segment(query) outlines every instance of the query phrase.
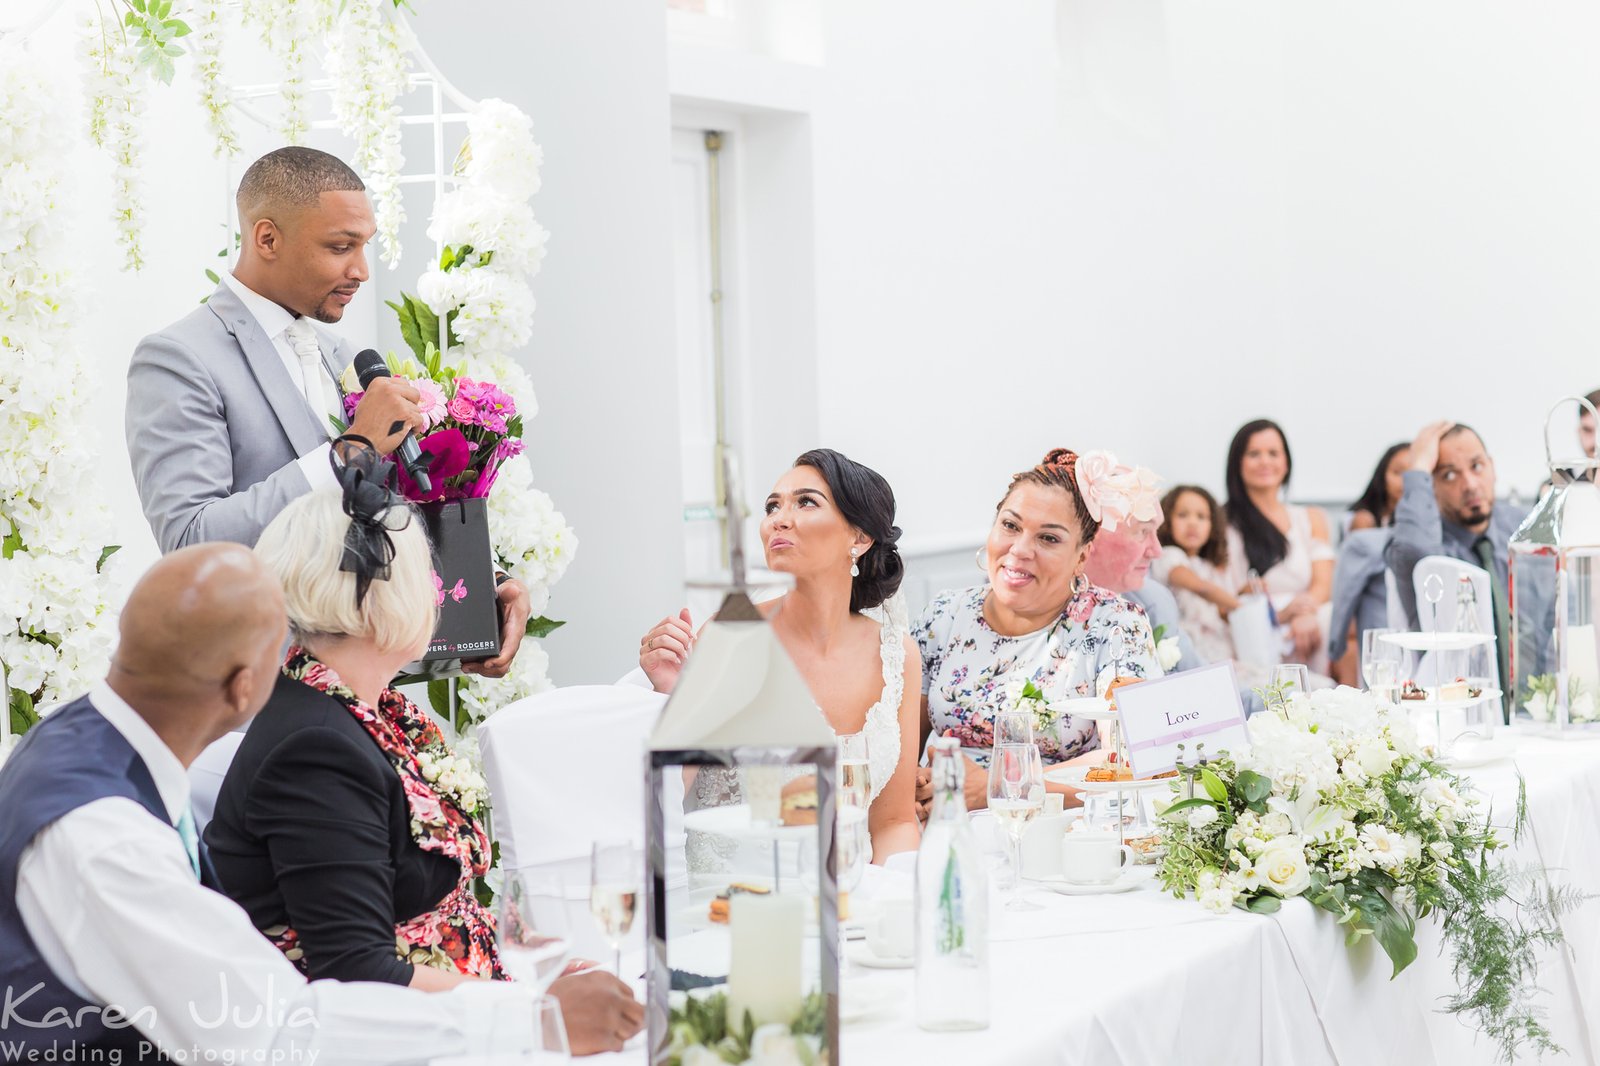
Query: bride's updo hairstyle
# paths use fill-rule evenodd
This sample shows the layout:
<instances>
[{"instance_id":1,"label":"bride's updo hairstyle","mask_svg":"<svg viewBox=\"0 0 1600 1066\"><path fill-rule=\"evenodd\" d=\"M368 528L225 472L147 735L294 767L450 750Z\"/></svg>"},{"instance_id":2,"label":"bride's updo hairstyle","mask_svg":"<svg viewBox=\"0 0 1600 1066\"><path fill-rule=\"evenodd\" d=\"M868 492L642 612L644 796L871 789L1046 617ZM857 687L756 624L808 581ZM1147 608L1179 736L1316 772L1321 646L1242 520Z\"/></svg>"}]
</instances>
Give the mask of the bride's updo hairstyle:
<instances>
[{"instance_id":1,"label":"bride's updo hairstyle","mask_svg":"<svg viewBox=\"0 0 1600 1066\"><path fill-rule=\"evenodd\" d=\"M822 475L833 495L834 504L849 523L873 540L873 544L855 561L860 574L852 582L850 610L856 612L881 605L899 589L904 573L904 565L896 545L902 531L894 522L896 507L892 488L879 473L831 449L813 449L798 457L792 466L814 468Z\"/></svg>"},{"instance_id":2,"label":"bride's updo hairstyle","mask_svg":"<svg viewBox=\"0 0 1600 1066\"><path fill-rule=\"evenodd\" d=\"M1041 462L1032 468L1015 474L1001 500L996 506L997 514L1019 485L1026 483L1058 488L1068 494L1073 503L1074 511L1080 525L1081 543L1085 546L1092 542L1099 530L1100 524L1093 516L1080 488L1077 467L1079 455L1066 448L1055 448L1047 452Z\"/></svg>"}]
</instances>

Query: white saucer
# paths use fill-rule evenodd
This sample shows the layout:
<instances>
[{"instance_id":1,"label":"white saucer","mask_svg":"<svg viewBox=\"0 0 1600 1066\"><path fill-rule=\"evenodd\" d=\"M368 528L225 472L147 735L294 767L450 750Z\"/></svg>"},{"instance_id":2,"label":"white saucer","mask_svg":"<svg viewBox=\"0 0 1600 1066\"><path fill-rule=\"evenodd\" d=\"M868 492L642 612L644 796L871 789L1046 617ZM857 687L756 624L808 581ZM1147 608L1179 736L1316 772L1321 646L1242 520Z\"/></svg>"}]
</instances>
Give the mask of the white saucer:
<instances>
[{"instance_id":1,"label":"white saucer","mask_svg":"<svg viewBox=\"0 0 1600 1066\"><path fill-rule=\"evenodd\" d=\"M914 956L894 957L877 956L865 943L851 943L846 950L850 962L869 968L882 969L905 969L914 967Z\"/></svg>"},{"instance_id":2,"label":"white saucer","mask_svg":"<svg viewBox=\"0 0 1600 1066\"><path fill-rule=\"evenodd\" d=\"M904 990L893 983L881 983L876 979L849 981L843 983L839 1000L839 1019L842 1024L856 1022L880 1013L898 1003L903 998Z\"/></svg>"},{"instance_id":3,"label":"white saucer","mask_svg":"<svg viewBox=\"0 0 1600 1066\"><path fill-rule=\"evenodd\" d=\"M1147 878L1125 872L1112 882L1093 884L1078 884L1060 880L1039 881L1042 886L1063 895L1076 896L1123 893L1134 889Z\"/></svg>"}]
</instances>

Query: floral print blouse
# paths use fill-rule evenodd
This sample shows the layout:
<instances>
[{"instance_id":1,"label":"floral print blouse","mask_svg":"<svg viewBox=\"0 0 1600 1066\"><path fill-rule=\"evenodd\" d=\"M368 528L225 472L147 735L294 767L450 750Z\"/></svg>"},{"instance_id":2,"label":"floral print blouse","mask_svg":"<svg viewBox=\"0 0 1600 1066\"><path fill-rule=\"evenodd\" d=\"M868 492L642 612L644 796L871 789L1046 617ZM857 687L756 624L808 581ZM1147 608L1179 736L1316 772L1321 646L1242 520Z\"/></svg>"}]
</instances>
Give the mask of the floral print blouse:
<instances>
[{"instance_id":1,"label":"floral print blouse","mask_svg":"<svg viewBox=\"0 0 1600 1066\"><path fill-rule=\"evenodd\" d=\"M486 805L486 788L480 776L451 752L438 726L397 689L385 688L376 708L359 700L334 670L300 646L290 647L281 672L337 700L364 728L386 754L402 783L411 817L410 834L421 849L445 855L459 864L460 878L455 889L433 909L396 924L396 954L401 960L488 979L506 979L496 947L494 919L474 895L474 879L485 875L491 864L491 841L477 813ZM286 927L270 931L277 946L304 970L296 930Z\"/></svg>"},{"instance_id":2,"label":"floral print blouse","mask_svg":"<svg viewBox=\"0 0 1600 1066\"><path fill-rule=\"evenodd\" d=\"M1004 707L1007 681L1015 675L1032 679L1050 701L1097 694L1117 675L1151 679L1162 676L1146 614L1140 607L1103 588L1088 586L1073 596L1056 621L1033 633L1010 638L994 631L982 615L988 585L940 593L911 628L923 657L923 686L934 735L956 737L969 758L986 767L993 741L992 716ZM1099 746L1094 722L1067 718L1061 722L1055 736L1036 736L1044 763L1053 765Z\"/></svg>"}]
</instances>

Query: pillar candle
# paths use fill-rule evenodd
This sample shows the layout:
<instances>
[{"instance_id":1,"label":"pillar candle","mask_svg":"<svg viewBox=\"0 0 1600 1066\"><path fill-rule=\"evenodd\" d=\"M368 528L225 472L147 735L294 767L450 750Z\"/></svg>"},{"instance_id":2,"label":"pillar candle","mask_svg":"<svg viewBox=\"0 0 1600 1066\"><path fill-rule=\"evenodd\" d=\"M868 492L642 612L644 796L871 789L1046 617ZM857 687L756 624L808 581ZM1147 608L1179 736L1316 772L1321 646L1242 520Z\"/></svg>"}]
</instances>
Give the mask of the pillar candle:
<instances>
[{"instance_id":1,"label":"pillar candle","mask_svg":"<svg viewBox=\"0 0 1600 1066\"><path fill-rule=\"evenodd\" d=\"M728 1022L730 1029L742 1028L744 1011L749 1011L756 1026L771 1023L789 1024L798 1016L802 1003L802 952L807 897L796 894L757 895L737 892L730 897L730 931L732 947L728 984Z\"/></svg>"},{"instance_id":2,"label":"pillar candle","mask_svg":"<svg viewBox=\"0 0 1600 1066\"><path fill-rule=\"evenodd\" d=\"M1594 692L1600 684L1600 658L1597 654L1595 625L1590 624L1568 626L1567 664L1569 675L1579 681L1584 691Z\"/></svg>"}]
</instances>

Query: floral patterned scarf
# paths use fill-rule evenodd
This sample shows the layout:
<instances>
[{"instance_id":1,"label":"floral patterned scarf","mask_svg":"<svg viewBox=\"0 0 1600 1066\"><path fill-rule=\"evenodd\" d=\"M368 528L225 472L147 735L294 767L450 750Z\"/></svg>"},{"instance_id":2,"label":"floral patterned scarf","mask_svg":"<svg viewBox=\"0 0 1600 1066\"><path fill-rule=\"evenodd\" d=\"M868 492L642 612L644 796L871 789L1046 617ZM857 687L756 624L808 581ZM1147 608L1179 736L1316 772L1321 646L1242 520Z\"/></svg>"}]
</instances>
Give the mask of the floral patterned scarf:
<instances>
[{"instance_id":1,"label":"floral patterned scarf","mask_svg":"<svg viewBox=\"0 0 1600 1066\"><path fill-rule=\"evenodd\" d=\"M435 908L396 925L396 953L402 960L484 978L506 979L496 950L493 917L477 902L472 880L484 874L492 863L489 837L475 814L482 802L481 778L464 784L439 726L394 688L385 688L376 709L358 699L334 670L300 646L290 647L281 672L336 700L352 714L384 752L400 777L411 815L411 834L420 848L455 859L462 871L456 887ZM305 969L296 931L286 927L267 931L288 958Z\"/></svg>"}]
</instances>

